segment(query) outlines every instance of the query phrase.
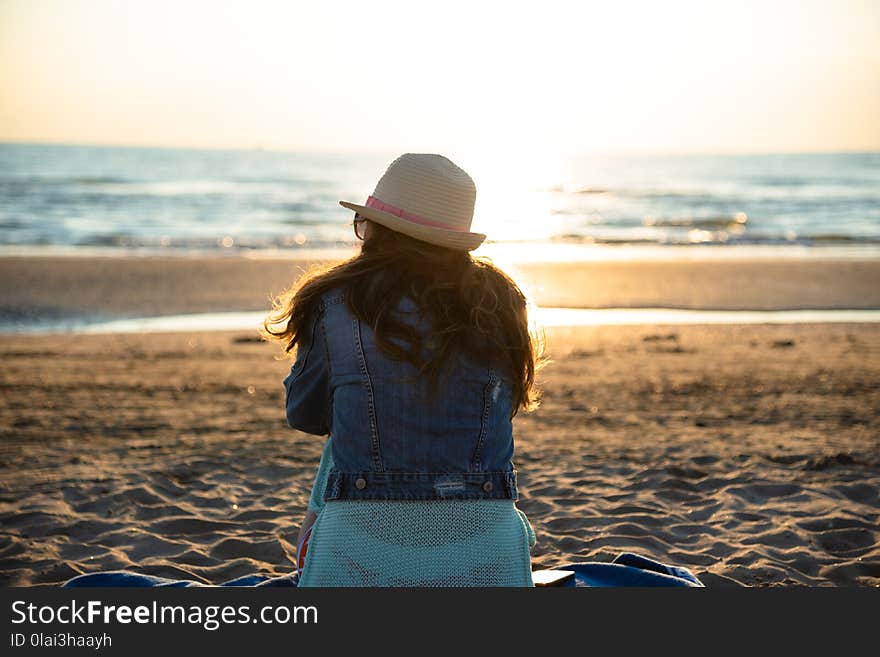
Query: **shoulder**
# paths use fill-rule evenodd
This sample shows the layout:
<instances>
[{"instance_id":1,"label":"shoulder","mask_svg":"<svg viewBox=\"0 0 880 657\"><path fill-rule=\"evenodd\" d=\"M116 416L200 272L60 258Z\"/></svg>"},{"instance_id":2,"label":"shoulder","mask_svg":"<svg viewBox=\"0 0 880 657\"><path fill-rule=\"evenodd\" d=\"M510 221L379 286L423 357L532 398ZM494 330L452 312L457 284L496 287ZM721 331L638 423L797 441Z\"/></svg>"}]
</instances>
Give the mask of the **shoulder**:
<instances>
[{"instance_id":1,"label":"shoulder","mask_svg":"<svg viewBox=\"0 0 880 657\"><path fill-rule=\"evenodd\" d=\"M322 294L318 301L316 311L316 320L326 328L343 323L347 313L346 298L345 290L341 288L334 288Z\"/></svg>"},{"instance_id":2,"label":"shoulder","mask_svg":"<svg viewBox=\"0 0 880 657\"><path fill-rule=\"evenodd\" d=\"M329 291L321 296L319 306L323 311L332 306L344 303L346 295L344 290L340 289L334 289Z\"/></svg>"},{"instance_id":3,"label":"shoulder","mask_svg":"<svg viewBox=\"0 0 880 657\"><path fill-rule=\"evenodd\" d=\"M327 310L332 307L341 304L345 303L346 294L344 288L340 287L335 287L323 293L318 299L317 308L319 314L323 314Z\"/></svg>"}]
</instances>

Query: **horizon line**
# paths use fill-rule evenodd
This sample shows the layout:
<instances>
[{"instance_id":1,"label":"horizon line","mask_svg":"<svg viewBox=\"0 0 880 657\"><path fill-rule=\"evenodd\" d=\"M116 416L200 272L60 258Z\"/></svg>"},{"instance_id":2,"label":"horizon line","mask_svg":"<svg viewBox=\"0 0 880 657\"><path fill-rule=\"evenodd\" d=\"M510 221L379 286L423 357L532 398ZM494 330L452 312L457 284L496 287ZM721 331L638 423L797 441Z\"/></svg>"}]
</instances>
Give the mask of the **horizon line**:
<instances>
[{"instance_id":1,"label":"horizon line","mask_svg":"<svg viewBox=\"0 0 880 657\"><path fill-rule=\"evenodd\" d=\"M128 142L107 142L18 139L0 138L0 146L14 145L21 146L49 146L99 148L122 148L126 149L237 152L296 153L310 155L387 155L400 152L400 149L393 150L353 149L348 150L330 149L317 149L309 147L277 147L257 145L251 147L239 146L227 146L144 144ZM585 149L578 151L559 150L563 155L589 155L605 157L638 156L648 157L679 156L734 156L789 155L880 154L880 145L875 150L859 148L844 148L805 150L800 149L755 151L739 150L689 150L675 151L659 149L655 150L594 150Z\"/></svg>"}]
</instances>

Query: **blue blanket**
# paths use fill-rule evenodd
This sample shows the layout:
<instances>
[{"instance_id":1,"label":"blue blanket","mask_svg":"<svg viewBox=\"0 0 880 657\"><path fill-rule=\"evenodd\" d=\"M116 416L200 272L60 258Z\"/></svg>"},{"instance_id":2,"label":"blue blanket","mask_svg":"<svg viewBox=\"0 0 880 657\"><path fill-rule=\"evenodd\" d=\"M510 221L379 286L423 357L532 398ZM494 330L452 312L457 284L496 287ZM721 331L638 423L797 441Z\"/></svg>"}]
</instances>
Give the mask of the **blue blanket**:
<instances>
[{"instance_id":1,"label":"blue blanket","mask_svg":"<svg viewBox=\"0 0 880 657\"><path fill-rule=\"evenodd\" d=\"M667 565L633 553L621 553L611 562L586 562L569 564L557 567L557 569L574 571L575 575L562 586L572 587L702 587L703 583L686 568ZM123 571L107 571L80 575L67 581L63 586L68 587L180 587L207 586L202 583L190 580L178 580ZM218 585L231 587L298 586L298 572L290 575L272 578L260 575L246 575Z\"/></svg>"}]
</instances>

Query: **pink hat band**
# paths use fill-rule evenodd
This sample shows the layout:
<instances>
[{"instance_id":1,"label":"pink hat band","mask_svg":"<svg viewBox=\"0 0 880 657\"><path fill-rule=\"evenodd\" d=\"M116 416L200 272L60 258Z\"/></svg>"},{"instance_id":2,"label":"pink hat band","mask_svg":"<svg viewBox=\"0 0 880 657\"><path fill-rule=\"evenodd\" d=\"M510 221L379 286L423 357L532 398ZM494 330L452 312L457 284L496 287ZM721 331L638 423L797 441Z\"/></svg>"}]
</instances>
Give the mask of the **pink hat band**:
<instances>
[{"instance_id":1,"label":"pink hat band","mask_svg":"<svg viewBox=\"0 0 880 657\"><path fill-rule=\"evenodd\" d=\"M423 217L406 211L393 205L388 204L371 195L365 203L365 207L376 209L399 217L406 220L426 226L448 230L461 232L462 229L431 221Z\"/></svg>"}]
</instances>

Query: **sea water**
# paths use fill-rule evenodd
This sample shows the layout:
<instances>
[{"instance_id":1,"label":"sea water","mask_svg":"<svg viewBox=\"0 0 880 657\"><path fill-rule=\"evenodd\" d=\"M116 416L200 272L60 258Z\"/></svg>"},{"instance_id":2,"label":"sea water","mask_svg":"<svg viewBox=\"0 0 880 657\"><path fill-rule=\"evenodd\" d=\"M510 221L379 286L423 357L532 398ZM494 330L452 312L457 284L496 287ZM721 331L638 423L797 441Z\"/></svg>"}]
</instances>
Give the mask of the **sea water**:
<instances>
[{"instance_id":1,"label":"sea water","mask_svg":"<svg viewBox=\"0 0 880 657\"><path fill-rule=\"evenodd\" d=\"M349 248L355 243L351 228L352 213L337 204L340 199L363 203L394 154L315 154L253 150L232 151L19 144L0 144L0 246L3 252L38 252L93 253L96 249L120 252L143 249L165 253L220 252L322 252ZM480 168L474 230L486 233L490 243L520 247L520 251L546 253L578 254L590 252L566 247L650 246L655 247L712 246L716 255L737 246L856 247L867 253L880 253L880 153L841 153L837 154L629 156L586 155L561 159L549 170L533 177L494 175L492 166ZM504 170L518 169L508 160Z\"/></svg>"}]
</instances>

